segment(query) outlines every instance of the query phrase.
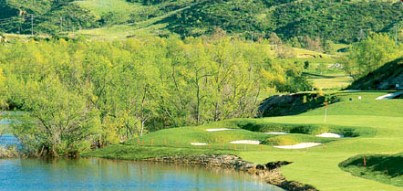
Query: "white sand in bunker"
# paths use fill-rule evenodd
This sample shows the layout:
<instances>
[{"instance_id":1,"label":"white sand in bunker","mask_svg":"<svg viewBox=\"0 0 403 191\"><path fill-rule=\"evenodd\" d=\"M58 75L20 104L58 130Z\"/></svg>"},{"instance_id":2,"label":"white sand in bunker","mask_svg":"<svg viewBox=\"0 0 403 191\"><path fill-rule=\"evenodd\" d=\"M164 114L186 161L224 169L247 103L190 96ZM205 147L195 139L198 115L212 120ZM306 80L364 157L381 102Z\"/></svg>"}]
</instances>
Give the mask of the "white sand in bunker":
<instances>
[{"instance_id":1,"label":"white sand in bunker","mask_svg":"<svg viewBox=\"0 0 403 191\"><path fill-rule=\"evenodd\" d=\"M196 142L192 142L191 145L196 146L206 146L207 144L208 143Z\"/></svg>"},{"instance_id":2,"label":"white sand in bunker","mask_svg":"<svg viewBox=\"0 0 403 191\"><path fill-rule=\"evenodd\" d=\"M210 132L223 131L229 130L233 130L234 129L222 128L213 128L211 129L206 129L206 131Z\"/></svg>"},{"instance_id":3,"label":"white sand in bunker","mask_svg":"<svg viewBox=\"0 0 403 191\"><path fill-rule=\"evenodd\" d=\"M332 133L323 133L315 136L319 137L334 138L340 138L344 136L338 134Z\"/></svg>"},{"instance_id":4,"label":"white sand in bunker","mask_svg":"<svg viewBox=\"0 0 403 191\"><path fill-rule=\"evenodd\" d=\"M305 143L301 143L293 145L276 146L274 146L272 147L283 149L300 149L312 147L320 145L322 143L307 142Z\"/></svg>"},{"instance_id":5,"label":"white sand in bunker","mask_svg":"<svg viewBox=\"0 0 403 191\"><path fill-rule=\"evenodd\" d=\"M265 132L265 134L277 135L281 135L288 134L287 132Z\"/></svg>"},{"instance_id":6,"label":"white sand in bunker","mask_svg":"<svg viewBox=\"0 0 403 191\"><path fill-rule=\"evenodd\" d=\"M256 145L260 144L260 141L254 140L238 140L230 142L232 144L251 144Z\"/></svg>"}]
</instances>

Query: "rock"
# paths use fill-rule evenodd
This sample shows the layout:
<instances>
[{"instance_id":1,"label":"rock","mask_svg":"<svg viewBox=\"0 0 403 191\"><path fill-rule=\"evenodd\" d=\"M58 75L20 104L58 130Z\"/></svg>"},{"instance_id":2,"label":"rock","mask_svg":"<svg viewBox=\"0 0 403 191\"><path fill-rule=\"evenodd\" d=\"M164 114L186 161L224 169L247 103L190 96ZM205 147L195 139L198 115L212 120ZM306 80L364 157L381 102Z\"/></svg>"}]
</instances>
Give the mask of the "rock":
<instances>
[{"instance_id":1,"label":"rock","mask_svg":"<svg viewBox=\"0 0 403 191\"><path fill-rule=\"evenodd\" d=\"M291 164L291 162L285 161L278 161L276 162L270 162L265 165L266 167L269 171L272 170L273 170L285 165Z\"/></svg>"},{"instance_id":2,"label":"rock","mask_svg":"<svg viewBox=\"0 0 403 191\"><path fill-rule=\"evenodd\" d=\"M189 165L200 165L209 168L215 169L219 168L233 170L237 170L247 172L256 176L266 181L267 183L278 186L284 189L292 191L316 191L318 190L309 185L303 184L293 181L288 181L281 175L279 167L290 164L292 163L287 161L282 161L270 162L265 165L258 164L256 166L248 162L241 159L240 157L232 155L202 155L198 156L179 156L161 157L146 159L147 161L179 163Z\"/></svg>"},{"instance_id":3,"label":"rock","mask_svg":"<svg viewBox=\"0 0 403 191\"><path fill-rule=\"evenodd\" d=\"M264 170L265 168L265 166L260 164L258 164L258 166L257 164L255 168L259 170Z\"/></svg>"}]
</instances>

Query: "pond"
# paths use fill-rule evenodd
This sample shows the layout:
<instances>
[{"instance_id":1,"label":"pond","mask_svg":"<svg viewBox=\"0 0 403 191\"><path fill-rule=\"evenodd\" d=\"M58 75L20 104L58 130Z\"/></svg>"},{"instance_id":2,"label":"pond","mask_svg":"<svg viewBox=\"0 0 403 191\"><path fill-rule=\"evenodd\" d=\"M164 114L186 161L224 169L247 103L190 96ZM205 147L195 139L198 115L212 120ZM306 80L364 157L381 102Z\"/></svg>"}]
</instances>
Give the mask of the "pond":
<instances>
[{"instance_id":1,"label":"pond","mask_svg":"<svg viewBox=\"0 0 403 191\"><path fill-rule=\"evenodd\" d=\"M251 190L282 191L282 189L269 185L245 173L221 170L209 170L199 167L160 163L125 161L98 159L63 160L49 161L30 159L0 159L0 190L143 190L163 190Z\"/></svg>"},{"instance_id":2,"label":"pond","mask_svg":"<svg viewBox=\"0 0 403 191\"><path fill-rule=\"evenodd\" d=\"M10 146L14 146L21 147L19 140L14 136L9 134L4 134L6 135L0 135L0 146L6 147Z\"/></svg>"}]
</instances>

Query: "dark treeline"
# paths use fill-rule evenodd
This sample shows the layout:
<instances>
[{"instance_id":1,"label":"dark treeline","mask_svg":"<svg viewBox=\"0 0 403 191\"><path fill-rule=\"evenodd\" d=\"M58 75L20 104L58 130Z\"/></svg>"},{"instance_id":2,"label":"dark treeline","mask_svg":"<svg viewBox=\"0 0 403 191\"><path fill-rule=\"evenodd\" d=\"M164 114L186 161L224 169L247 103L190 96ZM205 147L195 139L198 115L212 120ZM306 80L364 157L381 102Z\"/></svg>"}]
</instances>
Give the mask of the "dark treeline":
<instances>
[{"instance_id":1,"label":"dark treeline","mask_svg":"<svg viewBox=\"0 0 403 191\"><path fill-rule=\"evenodd\" d=\"M73 154L95 147L102 147L108 144L121 142L141 135L147 132L164 128L194 125L230 118L255 116L260 95L266 95L277 90L286 91L296 91L310 89L310 85L301 76L302 66L277 62L275 56L267 42L251 43L216 35L214 39L192 38L181 40L176 37L164 38L132 39L116 42L74 41L56 40L48 42L36 41L9 43L0 44L1 85L3 96L3 105L26 112L20 118L25 122L16 124L14 131L30 154L57 156Z\"/></svg>"}]
</instances>

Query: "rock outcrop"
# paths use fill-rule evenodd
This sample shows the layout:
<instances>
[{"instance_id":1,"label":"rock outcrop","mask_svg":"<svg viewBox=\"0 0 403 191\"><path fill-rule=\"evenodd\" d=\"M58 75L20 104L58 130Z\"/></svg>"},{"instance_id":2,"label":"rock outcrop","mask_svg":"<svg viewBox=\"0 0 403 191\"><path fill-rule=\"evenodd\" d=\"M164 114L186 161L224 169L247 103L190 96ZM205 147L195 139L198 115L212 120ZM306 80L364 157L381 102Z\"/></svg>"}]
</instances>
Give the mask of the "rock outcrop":
<instances>
[{"instance_id":1,"label":"rock outcrop","mask_svg":"<svg viewBox=\"0 0 403 191\"><path fill-rule=\"evenodd\" d=\"M161 157L146 159L146 161L161 162L175 163L187 165L199 165L208 168L220 168L233 170L242 171L246 172L252 175L257 176L269 184L277 186L289 191L318 191L317 189L310 185L303 184L295 181L289 181L282 175L280 171L280 167L286 165L291 164L291 162L286 161L282 161L270 162L266 164L254 164L243 160L239 157L234 155L201 155L199 156L173 156Z\"/></svg>"}]
</instances>

